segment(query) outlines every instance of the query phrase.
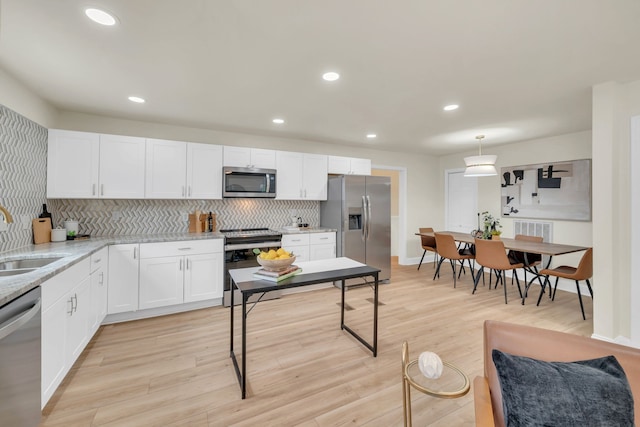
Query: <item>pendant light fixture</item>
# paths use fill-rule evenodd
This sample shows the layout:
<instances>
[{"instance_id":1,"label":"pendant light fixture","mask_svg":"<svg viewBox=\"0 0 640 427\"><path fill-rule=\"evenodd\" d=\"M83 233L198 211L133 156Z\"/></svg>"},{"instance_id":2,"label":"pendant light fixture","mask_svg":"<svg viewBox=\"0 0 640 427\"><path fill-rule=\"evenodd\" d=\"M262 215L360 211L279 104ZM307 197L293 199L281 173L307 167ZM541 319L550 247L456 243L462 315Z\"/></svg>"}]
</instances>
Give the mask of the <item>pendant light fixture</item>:
<instances>
[{"instance_id":1,"label":"pendant light fixture","mask_svg":"<svg viewBox=\"0 0 640 427\"><path fill-rule=\"evenodd\" d=\"M495 164L497 159L497 155L482 155L481 146L481 142L485 135L478 135L476 138L479 144L479 155L466 157L464 159L466 165L466 169L464 173L464 177L470 177L493 176L497 175Z\"/></svg>"}]
</instances>

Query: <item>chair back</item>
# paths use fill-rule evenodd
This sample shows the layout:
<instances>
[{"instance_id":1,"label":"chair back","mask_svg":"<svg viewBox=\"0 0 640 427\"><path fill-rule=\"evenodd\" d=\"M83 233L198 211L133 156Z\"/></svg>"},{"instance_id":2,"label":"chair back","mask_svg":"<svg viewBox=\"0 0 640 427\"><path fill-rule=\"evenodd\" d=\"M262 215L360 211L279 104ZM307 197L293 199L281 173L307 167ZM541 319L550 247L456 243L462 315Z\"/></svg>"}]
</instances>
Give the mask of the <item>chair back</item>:
<instances>
[{"instance_id":1,"label":"chair back","mask_svg":"<svg viewBox=\"0 0 640 427\"><path fill-rule=\"evenodd\" d=\"M593 248L589 248L584 254L578 266L574 275L574 280L585 280L591 278L593 274Z\"/></svg>"},{"instance_id":2,"label":"chair back","mask_svg":"<svg viewBox=\"0 0 640 427\"><path fill-rule=\"evenodd\" d=\"M543 237L541 236L533 236L520 234L516 234L515 236L515 240L519 240L542 243L543 241Z\"/></svg>"},{"instance_id":3,"label":"chair back","mask_svg":"<svg viewBox=\"0 0 640 427\"><path fill-rule=\"evenodd\" d=\"M448 234L438 233L434 233L439 255L442 257L449 259L458 259L459 257L458 249L456 245L455 241L452 235Z\"/></svg>"},{"instance_id":4,"label":"chair back","mask_svg":"<svg viewBox=\"0 0 640 427\"><path fill-rule=\"evenodd\" d=\"M508 256L511 262L518 263L522 263L528 265L533 265L540 262L542 259L542 255L527 252L525 256L525 252L510 250ZM544 238L541 236L534 236L519 234L515 234L515 240L527 241L531 242L542 243Z\"/></svg>"},{"instance_id":5,"label":"chair back","mask_svg":"<svg viewBox=\"0 0 640 427\"><path fill-rule=\"evenodd\" d=\"M476 261L482 266L498 270L509 270L515 268L521 268L523 264L511 264L508 259L504 245L504 243L500 240L491 240L479 239L475 238L476 252Z\"/></svg>"},{"instance_id":6,"label":"chair back","mask_svg":"<svg viewBox=\"0 0 640 427\"><path fill-rule=\"evenodd\" d=\"M421 244L423 249L434 249L438 246L437 245L435 237L429 236L421 236ZM427 227L429 228L419 228L419 232L421 233L434 232L433 228Z\"/></svg>"}]
</instances>

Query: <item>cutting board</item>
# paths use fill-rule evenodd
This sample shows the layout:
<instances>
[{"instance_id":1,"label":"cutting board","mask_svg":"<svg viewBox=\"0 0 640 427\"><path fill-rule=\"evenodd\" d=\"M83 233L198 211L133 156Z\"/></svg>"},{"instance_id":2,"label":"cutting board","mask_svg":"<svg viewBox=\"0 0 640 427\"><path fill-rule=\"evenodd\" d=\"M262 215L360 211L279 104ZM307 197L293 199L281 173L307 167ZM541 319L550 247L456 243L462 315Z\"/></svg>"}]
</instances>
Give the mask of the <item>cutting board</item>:
<instances>
[{"instance_id":1,"label":"cutting board","mask_svg":"<svg viewBox=\"0 0 640 427\"><path fill-rule=\"evenodd\" d=\"M51 241L51 231L52 227L51 222L51 218L37 218L32 220L33 228L34 244L46 243Z\"/></svg>"}]
</instances>

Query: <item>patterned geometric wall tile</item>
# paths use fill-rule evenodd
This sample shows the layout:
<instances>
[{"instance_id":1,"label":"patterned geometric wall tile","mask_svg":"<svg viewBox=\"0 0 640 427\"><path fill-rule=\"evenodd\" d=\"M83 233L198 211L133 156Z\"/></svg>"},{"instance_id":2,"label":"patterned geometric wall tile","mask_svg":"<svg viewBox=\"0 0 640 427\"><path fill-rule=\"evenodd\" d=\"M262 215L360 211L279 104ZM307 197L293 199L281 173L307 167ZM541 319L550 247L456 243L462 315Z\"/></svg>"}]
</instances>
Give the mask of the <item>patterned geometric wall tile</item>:
<instances>
[{"instance_id":1,"label":"patterned geometric wall tile","mask_svg":"<svg viewBox=\"0 0 640 427\"><path fill-rule=\"evenodd\" d=\"M47 129L0 104L0 205L4 206L11 214L14 220L8 227L7 232L0 232L0 253L28 245L33 243L33 235L31 225L31 219L36 218L42 210L42 204L46 203ZM29 220L29 226L24 230L22 222L23 216Z\"/></svg>"},{"instance_id":2,"label":"patterned geometric wall tile","mask_svg":"<svg viewBox=\"0 0 640 427\"><path fill-rule=\"evenodd\" d=\"M319 226L319 201L292 201L253 199L191 200L111 200L49 199L48 204L52 213L54 226L63 226L63 220L73 219L79 221L79 233L96 236L170 233L188 231L188 215L197 209L202 211L215 213L217 229L266 227L271 228L280 228L291 223L291 216L298 216L312 226Z\"/></svg>"}]
</instances>

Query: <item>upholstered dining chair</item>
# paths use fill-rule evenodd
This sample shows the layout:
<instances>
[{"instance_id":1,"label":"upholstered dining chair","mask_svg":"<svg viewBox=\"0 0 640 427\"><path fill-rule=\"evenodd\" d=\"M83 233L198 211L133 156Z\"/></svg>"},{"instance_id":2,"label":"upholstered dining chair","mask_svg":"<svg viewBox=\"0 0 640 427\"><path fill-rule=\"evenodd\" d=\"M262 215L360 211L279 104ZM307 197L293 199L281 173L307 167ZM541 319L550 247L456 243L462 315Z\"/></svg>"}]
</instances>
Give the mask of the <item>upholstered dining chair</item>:
<instances>
[{"instance_id":1,"label":"upholstered dining chair","mask_svg":"<svg viewBox=\"0 0 640 427\"><path fill-rule=\"evenodd\" d=\"M475 257L471 252L464 252L460 253L452 234L434 233L439 256L440 258L433 279L439 276L440 269L442 264L446 259L450 260L453 272L454 287L456 287L457 276L462 273L464 266L464 260L473 260ZM457 275L456 266L458 262L461 262L461 268L459 273Z\"/></svg>"},{"instance_id":2,"label":"upholstered dining chair","mask_svg":"<svg viewBox=\"0 0 640 427\"><path fill-rule=\"evenodd\" d=\"M474 280L474 288L472 293L475 293L480 277L483 277L485 267L494 270L498 272L498 277L502 283L504 289L505 305L507 301L506 271L525 267L522 263L516 263L512 264L508 259L504 244L501 240L488 240L475 238L476 254L476 261L480 266L477 275ZM522 304L524 304L524 298L517 275L514 272Z\"/></svg>"},{"instance_id":3,"label":"upholstered dining chair","mask_svg":"<svg viewBox=\"0 0 640 427\"><path fill-rule=\"evenodd\" d=\"M549 291L554 301L559 278L563 278L573 280L575 281L581 309L583 320L586 320L582 298L579 283L582 279L586 282L589 292L593 299L593 292L589 280L592 276L593 272L593 249L589 248L584 254L577 268L569 266L561 266L550 269L544 269L540 271L540 274L546 276L545 281L545 285L548 284L550 288L549 276L555 276L556 278L552 294L551 289ZM537 304L539 305L546 286L543 286L540 293Z\"/></svg>"},{"instance_id":4,"label":"upholstered dining chair","mask_svg":"<svg viewBox=\"0 0 640 427\"><path fill-rule=\"evenodd\" d=\"M419 270L422 263L427 252L428 251L434 252L434 265L435 267L438 255L435 237L429 236L421 236L421 245L424 250L422 257L419 264L418 269ZM434 232L433 228L419 228L419 232L421 233Z\"/></svg>"}]
</instances>

